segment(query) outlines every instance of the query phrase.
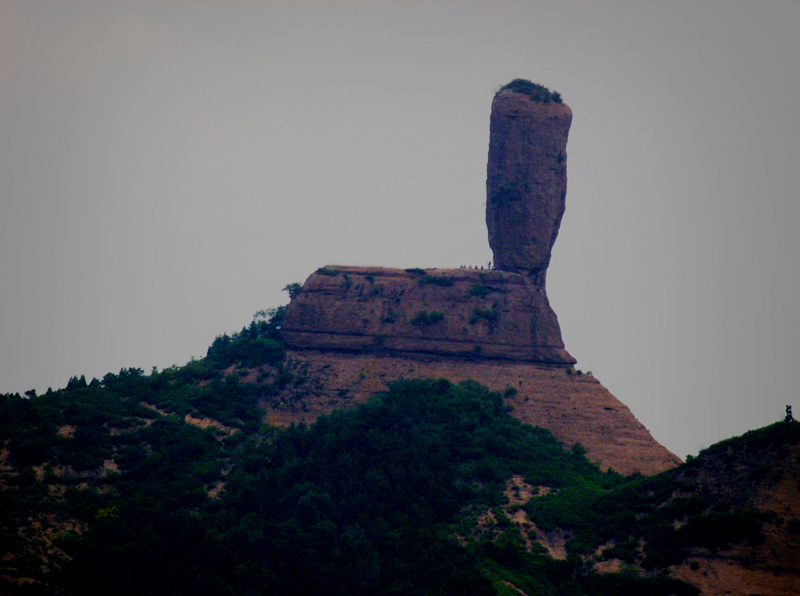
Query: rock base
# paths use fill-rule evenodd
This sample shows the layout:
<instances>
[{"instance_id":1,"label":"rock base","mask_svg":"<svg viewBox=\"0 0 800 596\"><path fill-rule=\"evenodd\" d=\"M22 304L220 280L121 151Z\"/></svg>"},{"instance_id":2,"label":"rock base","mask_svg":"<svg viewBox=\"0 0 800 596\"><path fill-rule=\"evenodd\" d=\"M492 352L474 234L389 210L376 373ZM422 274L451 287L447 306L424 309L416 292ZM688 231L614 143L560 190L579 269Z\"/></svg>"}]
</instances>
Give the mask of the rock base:
<instances>
[{"instance_id":1,"label":"rock base","mask_svg":"<svg viewBox=\"0 0 800 596\"><path fill-rule=\"evenodd\" d=\"M350 354L313 350L292 350L287 357L287 368L293 379L279 393L261 404L265 411L265 421L280 425L303 422L310 423L320 416L337 409L353 407L364 402L375 393L386 389L389 383L402 379L427 378L445 378L453 382L473 380L505 394L506 401L513 409L511 413L521 421L548 429L567 449L579 442L587 451L587 456L605 469L611 468L625 475L636 472L651 475L677 466L682 461L657 442L631 412L591 375L579 374L572 369L501 360L460 361L435 356L419 357L367 354Z\"/></svg>"}]
</instances>

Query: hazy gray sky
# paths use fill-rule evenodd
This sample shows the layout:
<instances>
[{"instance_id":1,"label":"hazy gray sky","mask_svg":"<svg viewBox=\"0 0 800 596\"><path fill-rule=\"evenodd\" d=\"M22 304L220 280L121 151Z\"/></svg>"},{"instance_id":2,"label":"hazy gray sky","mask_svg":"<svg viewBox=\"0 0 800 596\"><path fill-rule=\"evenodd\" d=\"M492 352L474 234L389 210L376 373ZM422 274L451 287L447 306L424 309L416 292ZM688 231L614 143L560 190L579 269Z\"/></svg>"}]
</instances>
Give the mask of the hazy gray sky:
<instances>
[{"instance_id":1,"label":"hazy gray sky","mask_svg":"<svg viewBox=\"0 0 800 596\"><path fill-rule=\"evenodd\" d=\"M0 0L0 393L63 387L72 374L99 378L122 367L162 368L202 356L216 335L246 326L256 310L288 302L281 289L326 264L443 267L488 263L491 257L483 218L490 104L495 89L518 76L558 90L575 113L569 143L567 210L551 263L547 287L569 351L626 405L659 441L682 457L724 438L779 420L787 403L800 410L795 372L800 364L800 7L799 1L542 2L477 1L79 1Z\"/></svg>"}]
</instances>

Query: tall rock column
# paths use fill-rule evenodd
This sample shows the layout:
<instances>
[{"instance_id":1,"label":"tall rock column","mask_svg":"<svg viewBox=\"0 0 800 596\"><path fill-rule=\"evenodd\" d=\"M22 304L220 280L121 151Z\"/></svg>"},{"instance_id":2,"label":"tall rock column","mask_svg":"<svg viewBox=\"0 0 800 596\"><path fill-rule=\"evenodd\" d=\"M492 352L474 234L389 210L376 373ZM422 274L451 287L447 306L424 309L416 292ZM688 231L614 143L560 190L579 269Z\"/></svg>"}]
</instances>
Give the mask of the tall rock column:
<instances>
[{"instance_id":1,"label":"tall rock column","mask_svg":"<svg viewBox=\"0 0 800 596\"><path fill-rule=\"evenodd\" d=\"M492 102L487 180L486 218L490 245L493 252L495 268L531 276L538 287L544 287L545 275L565 207L566 185L566 146L572 115L570 108L561 102L560 95L529 81L516 79L499 90Z\"/></svg>"}]
</instances>

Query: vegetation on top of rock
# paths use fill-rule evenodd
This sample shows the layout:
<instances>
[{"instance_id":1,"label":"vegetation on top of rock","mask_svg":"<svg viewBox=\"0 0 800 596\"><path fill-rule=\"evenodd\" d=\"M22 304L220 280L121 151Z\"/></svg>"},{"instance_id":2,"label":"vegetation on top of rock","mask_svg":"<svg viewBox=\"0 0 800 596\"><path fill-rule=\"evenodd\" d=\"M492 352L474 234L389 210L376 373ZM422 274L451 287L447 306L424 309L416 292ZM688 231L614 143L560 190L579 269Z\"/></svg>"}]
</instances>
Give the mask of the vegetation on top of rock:
<instances>
[{"instance_id":1,"label":"vegetation on top of rock","mask_svg":"<svg viewBox=\"0 0 800 596\"><path fill-rule=\"evenodd\" d=\"M321 268L317 269L316 273L322 275L333 277L337 276L339 274L339 270L331 267L321 267Z\"/></svg>"},{"instance_id":2,"label":"vegetation on top of rock","mask_svg":"<svg viewBox=\"0 0 800 596\"><path fill-rule=\"evenodd\" d=\"M410 321L411 324L417 326L430 326L442 321L445 317L443 313L439 311L433 311L429 312L426 310L422 310L417 313Z\"/></svg>"},{"instance_id":3,"label":"vegetation on top of rock","mask_svg":"<svg viewBox=\"0 0 800 596\"><path fill-rule=\"evenodd\" d=\"M500 88L500 90L508 90L528 96L533 101L547 104L551 101L557 103L562 103L561 95L557 92L552 92L546 87L540 84L534 83L529 80L517 78Z\"/></svg>"}]
</instances>

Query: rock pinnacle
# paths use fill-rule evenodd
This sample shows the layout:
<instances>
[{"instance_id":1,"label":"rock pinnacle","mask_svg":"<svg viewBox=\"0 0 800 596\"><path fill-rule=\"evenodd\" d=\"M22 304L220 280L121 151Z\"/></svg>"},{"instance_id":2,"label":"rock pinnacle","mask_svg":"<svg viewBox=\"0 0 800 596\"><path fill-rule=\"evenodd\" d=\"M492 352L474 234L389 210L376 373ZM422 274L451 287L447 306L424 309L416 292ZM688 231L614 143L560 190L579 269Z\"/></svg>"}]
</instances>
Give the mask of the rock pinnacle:
<instances>
[{"instance_id":1,"label":"rock pinnacle","mask_svg":"<svg viewBox=\"0 0 800 596\"><path fill-rule=\"evenodd\" d=\"M562 102L559 94L526 80L516 79L498 91L492 102L487 180L486 218L490 245L493 252L495 268L531 276L542 286L565 207L566 185L566 144L572 117L571 109Z\"/></svg>"}]
</instances>

